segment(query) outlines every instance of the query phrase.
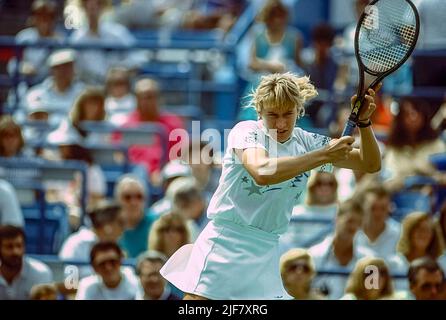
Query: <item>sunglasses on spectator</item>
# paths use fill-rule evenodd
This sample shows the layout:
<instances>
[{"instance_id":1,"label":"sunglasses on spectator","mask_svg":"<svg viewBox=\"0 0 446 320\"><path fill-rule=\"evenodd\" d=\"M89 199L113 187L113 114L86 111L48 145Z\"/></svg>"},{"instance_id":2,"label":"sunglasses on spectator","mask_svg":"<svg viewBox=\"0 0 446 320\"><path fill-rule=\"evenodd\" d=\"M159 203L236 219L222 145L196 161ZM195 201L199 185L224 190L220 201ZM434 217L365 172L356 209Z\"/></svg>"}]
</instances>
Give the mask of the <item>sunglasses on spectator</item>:
<instances>
[{"instance_id":1,"label":"sunglasses on spectator","mask_svg":"<svg viewBox=\"0 0 446 320\"><path fill-rule=\"evenodd\" d=\"M287 268L287 272L294 272L298 271L306 273L309 273L311 270L309 266L307 264L303 263L292 263L294 264L290 264Z\"/></svg>"},{"instance_id":2,"label":"sunglasses on spectator","mask_svg":"<svg viewBox=\"0 0 446 320\"><path fill-rule=\"evenodd\" d=\"M131 201L133 199L139 200L143 200L144 199L144 195L140 193L127 193L122 195L123 200L127 202Z\"/></svg>"},{"instance_id":3,"label":"sunglasses on spectator","mask_svg":"<svg viewBox=\"0 0 446 320\"><path fill-rule=\"evenodd\" d=\"M178 226L167 226L169 227L164 227L160 229L161 232L165 232L167 233L172 231L174 232L183 233L185 231L184 227Z\"/></svg>"},{"instance_id":4,"label":"sunglasses on spectator","mask_svg":"<svg viewBox=\"0 0 446 320\"><path fill-rule=\"evenodd\" d=\"M121 262L121 260L117 258L113 259L109 259L102 261L98 263L96 263L96 266L99 268L105 268L107 264L109 264L113 267L117 267L120 266Z\"/></svg>"}]
</instances>

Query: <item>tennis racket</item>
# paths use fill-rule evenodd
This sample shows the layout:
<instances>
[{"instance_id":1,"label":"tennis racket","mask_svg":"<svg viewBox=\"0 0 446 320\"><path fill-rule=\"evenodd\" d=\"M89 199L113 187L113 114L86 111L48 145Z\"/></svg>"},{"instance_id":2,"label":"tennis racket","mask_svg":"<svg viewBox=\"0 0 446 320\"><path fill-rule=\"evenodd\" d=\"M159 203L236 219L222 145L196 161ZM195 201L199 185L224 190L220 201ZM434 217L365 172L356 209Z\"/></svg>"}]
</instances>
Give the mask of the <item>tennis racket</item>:
<instances>
[{"instance_id":1,"label":"tennis racket","mask_svg":"<svg viewBox=\"0 0 446 320\"><path fill-rule=\"evenodd\" d=\"M417 10L413 3L409 0L374 0L366 8L359 20L356 28L355 39L355 54L359 69L359 82L356 99L351 113L343 131L342 136L351 135L357 125L360 110L365 100L365 96L369 89L374 87L378 84L386 77L398 69L411 55L416 45L418 38L420 26L419 15Z\"/></svg>"}]
</instances>

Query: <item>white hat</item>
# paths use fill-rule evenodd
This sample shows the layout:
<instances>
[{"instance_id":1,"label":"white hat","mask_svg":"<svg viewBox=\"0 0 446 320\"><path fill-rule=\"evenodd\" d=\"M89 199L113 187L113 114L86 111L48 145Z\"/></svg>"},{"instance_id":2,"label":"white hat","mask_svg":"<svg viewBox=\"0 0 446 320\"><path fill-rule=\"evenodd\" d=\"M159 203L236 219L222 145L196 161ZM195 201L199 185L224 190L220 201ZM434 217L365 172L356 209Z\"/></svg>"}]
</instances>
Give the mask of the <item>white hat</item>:
<instances>
[{"instance_id":1,"label":"white hat","mask_svg":"<svg viewBox=\"0 0 446 320\"><path fill-rule=\"evenodd\" d=\"M38 91L40 90L36 90L29 93L26 99L26 110L28 114L28 115L39 112L45 112L49 114L50 110L43 100L42 102L42 97L41 92Z\"/></svg>"},{"instance_id":2,"label":"white hat","mask_svg":"<svg viewBox=\"0 0 446 320\"><path fill-rule=\"evenodd\" d=\"M47 141L51 144L60 145L58 146L67 145L82 145L82 138L75 128L69 125L67 121L64 121L56 130L50 133L47 137Z\"/></svg>"},{"instance_id":3,"label":"white hat","mask_svg":"<svg viewBox=\"0 0 446 320\"><path fill-rule=\"evenodd\" d=\"M76 58L76 54L74 50L68 49L64 49L62 50L58 50L52 53L48 58L48 67L52 67L72 62L74 62Z\"/></svg>"},{"instance_id":4,"label":"white hat","mask_svg":"<svg viewBox=\"0 0 446 320\"><path fill-rule=\"evenodd\" d=\"M191 176L191 170L189 166L183 163L179 160L172 160L165 165L162 170L161 173L164 182L165 181L170 178L179 177L184 177Z\"/></svg>"}]
</instances>

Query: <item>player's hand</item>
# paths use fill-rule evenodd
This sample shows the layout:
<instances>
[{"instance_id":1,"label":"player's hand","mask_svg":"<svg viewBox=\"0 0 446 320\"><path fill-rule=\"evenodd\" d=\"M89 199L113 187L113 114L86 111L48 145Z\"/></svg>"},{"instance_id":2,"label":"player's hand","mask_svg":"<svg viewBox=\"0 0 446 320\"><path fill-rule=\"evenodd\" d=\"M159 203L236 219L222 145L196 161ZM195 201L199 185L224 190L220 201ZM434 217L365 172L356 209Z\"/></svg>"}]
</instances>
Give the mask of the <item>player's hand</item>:
<instances>
[{"instance_id":1,"label":"player's hand","mask_svg":"<svg viewBox=\"0 0 446 320\"><path fill-rule=\"evenodd\" d=\"M348 159L350 153L353 149L352 145L356 139L350 136L345 136L338 139L332 139L329 143L325 148L325 152L329 159L328 163L333 163L344 160Z\"/></svg>"},{"instance_id":2,"label":"player's hand","mask_svg":"<svg viewBox=\"0 0 446 320\"><path fill-rule=\"evenodd\" d=\"M373 113L376 109L375 97L377 92L381 89L383 83L379 83L375 88L375 90L371 88L369 89L367 94L365 96L364 104L361 109L359 114L358 121L363 122L367 122L370 118ZM352 106L355 104L357 97L355 94L351 99L351 102Z\"/></svg>"}]
</instances>

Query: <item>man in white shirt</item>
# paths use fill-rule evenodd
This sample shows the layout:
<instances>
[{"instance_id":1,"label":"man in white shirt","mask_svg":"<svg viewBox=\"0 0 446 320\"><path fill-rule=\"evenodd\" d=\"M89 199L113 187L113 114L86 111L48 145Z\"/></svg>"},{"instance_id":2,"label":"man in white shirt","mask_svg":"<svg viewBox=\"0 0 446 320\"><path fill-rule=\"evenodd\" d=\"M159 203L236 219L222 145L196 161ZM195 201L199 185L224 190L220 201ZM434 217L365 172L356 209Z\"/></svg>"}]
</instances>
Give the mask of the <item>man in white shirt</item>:
<instances>
[{"instance_id":1,"label":"man in white shirt","mask_svg":"<svg viewBox=\"0 0 446 320\"><path fill-rule=\"evenodd\" d=\"M94 244L100 241L117 241L121 236L124 230L124 226L120 206L105 201L100 203L93 209L89 213L89 217L92 223L92 228L81 227L80 230L70 236L64 243L59 253L59 257L63 260L75 260L87 262L89 261L89 254ZM93 271L90 266L84 266L78 269L80 278L90 275L94 272Z\"/></svg>"},{"instance_id":2,"label":"man in white shirt","mask_svg":"<svg viewBox=\"0 0 446 320\"><path fill-rule=\"evenodd\" d=\"M87 25L76 30L70 37L70 42L74 44L96 44L100 43L104 44L119 45L130 47L135 43L135 39L126 27L116 23L101 21L100 19L105 7L106 1L100 0L83 0L82 5L87 18ZM89 83L96 84L101 84L104 82L108 69L113 66L123 66L133 70L146 60L144 55L140 51L134 52L117 51L107 52L97 49L79 50L78 57L78 66L82 79Z\"/></svg>"},{"instance_id":3,"label":"man in white shirt","mask_svg":"<svg viewBox=\"0 0 446 320\"><path fill-rule=\"evenodd\" d=\"M138 288L138 282L136 277L132 272L125 269L121 269L121 265L123 254L119 246L114 242L100 242L94 245L90 253L90 262L96 274L82 279L79 285L76 296L76 300L135 300Z\"/></svg>"},{"instance_id":4,"label":"man in white shirt","mask_svg":"<svg viewBox=\"0 0 446 320\"><path fill-rule=\"evenodd\" d=\"M15 226L0 226L0 300L26 300L30 298L30 293L33 286L38 284L49 283L53 282L53 277L52 272L48 266L37 260L25 256L25 234L23 229Z\"/></svg>"},{"instance_id":5,"label":"man in white shirt","mask_svg":"<svg viewBox=\"0 0 446 320\"><path fill-rule=\"evenodd\" d=\"M7 225L24 226L24 220L23 216L17 196L14 187L8 182L4 180L0 180L0 225Z\"/></svg>"},{"instance_id":6,"label":"man in white shirt","mask_svg":"<svg viewBox=\"0 0 446 320\"><path fill-rule=\"evenodd\" d=\"M309 249L309 253L313 257L317 270L343 271L347 273L346 275L318 275L314 282L314 286L319 288L323 293L327 294L327 298L332 299L340 299L343 295L348 276L348 273L352 271L357 261L366 256L372 256L373 253L364 248L357 247L354 242L354 238L361 225L363 212L361 206L353 200L348 200L340 205L337 215L334 234L327 237L325 240Z\"/></svg>"},{"instance_id":7,"label":"man in white shirt","mask_svg":"<svg viewBox=\"0 0 446 320\"><path fill-rule=\"evenodd\" d=\"M173 293L171 288L167 282L161 275L159 271L168 258L159 252L154 250L150 250L145 252L138 257L136 270L140 280L140 287L136 297L137 300L180 300L180 297Z\"/></svg>"},{"instance_id":8,"label":"man in white shirt","mask_svg":"<svg viewBox=\"0 0 446 320\"><path fill-rule=\"evenodd\" d=\"M396 248L400 235L400 224L396 221L389 217L391 208L391 200L389 192L381 185L373 185L364 190L361 197L361 202L364 212L364 216L362 230L359 230L355 240L356 246L364 247L374 252L375 256L382 258L388 262L390 258L396 254Z\"/></svg>"},{"instance_id":9,"label":"man in white shirt","mask_svg":"<svg viewBox=\"0 0 446 320\"><path fill-rule=\"evenodd\" d=\"M44 105L50 115L50 122L55 124L59 123L61 119L67 117L75 100L86 86L84 84L75 80L75 62L76 58L74 50L68 49L63 49L55 52L49 56L47 63L50 68L51 76L47 78L41 83L31 88L26 95L25 102L26 109L36 104Z\"/></svg>"}]
</instances>

